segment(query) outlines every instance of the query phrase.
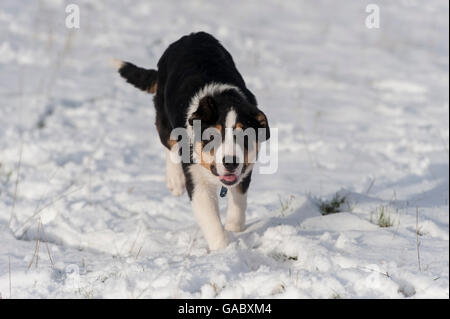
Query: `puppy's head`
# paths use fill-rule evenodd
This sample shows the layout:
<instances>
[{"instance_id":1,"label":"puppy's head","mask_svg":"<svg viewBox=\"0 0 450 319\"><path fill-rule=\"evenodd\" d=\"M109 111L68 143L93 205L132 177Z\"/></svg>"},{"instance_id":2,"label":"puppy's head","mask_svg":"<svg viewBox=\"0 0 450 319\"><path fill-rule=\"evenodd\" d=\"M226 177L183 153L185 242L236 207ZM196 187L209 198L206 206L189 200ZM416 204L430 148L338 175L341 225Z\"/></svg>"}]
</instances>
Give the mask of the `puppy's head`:
<instances>
[{"instance_id":1,"label":"puppy's head","mask_svg":"<svg viewBox=\"0 0 450 319\"><path fill-rule=\"evenodd\" d=\"M254 105L248 102L244 96L239 91L230 89L217 94L203 96L198 101L198 107L188 118L188 125L193 128L192 141L194 160L205 168L210 175L209 177L219 184L227 186L235 186L251 171L257 158L259 143L269 139L270 133L267 119L264 113Z\"/></svg>"}]
</instances>

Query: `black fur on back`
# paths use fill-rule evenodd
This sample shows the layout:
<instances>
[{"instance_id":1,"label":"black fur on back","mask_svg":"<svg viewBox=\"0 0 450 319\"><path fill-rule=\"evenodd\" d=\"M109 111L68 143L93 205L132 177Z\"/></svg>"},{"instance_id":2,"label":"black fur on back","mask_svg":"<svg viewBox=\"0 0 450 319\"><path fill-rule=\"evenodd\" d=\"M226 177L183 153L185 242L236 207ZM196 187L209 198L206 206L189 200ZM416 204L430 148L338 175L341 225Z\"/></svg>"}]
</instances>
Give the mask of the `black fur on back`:
<instances>
[{"instance_id":1,"label":"black fur on back","mask_svg":"<svg viewBox=\"0 0 450 319\"><path fill-rule=\"evenodd\" d=\"M228 110L232 107L237 113L237 119L243 126L256 128L263 126L268 129L267 120L263 114L263 121L257 118L262 112L258 109L256 100L253 94L249 91L230 54L213 36L204 32L198 32L184 36L169 46L162 55L157 65L157 71L142 68L125 61L119 69L120 75L137 88L152 93L156 93L154 100L156 111L156 124L161 142L166 148L171 149L170 134L174 128L186 127L188 109L194 95L207 85L213 83L230 85L238 88L242 95L234 90L227 90L211 98L216 114L211 118L211 122L223 123ZM189 168L193 163L181 163L186 179L186 186L190 199L194 188L194 183ZM247 192L251 178L251 171L241 182L240 186L242 193ZM202 120L206 125L215 124Z\"/></svg>"},{"instance_id":2,"label":"black fur on back","mask_svg":"<svg viewBox=\"0 0 450 319\"><path fill-rule=\"evenodd\" d=\"M239 88L246 97L249 103L256 106L257 102L253 94L248 90L244 81L241 75L238 71L230 54L212 35L204 32L199 32L184 36L169 46L160 59L158 63L158 88L157 95L163 95L160 100L163 104L157 105L157 111L166 112L172 127L185 127L186 119L186 112L192 97L202 88L207 84L213 82L233 85Z\"/></svg>"}]
</instances>

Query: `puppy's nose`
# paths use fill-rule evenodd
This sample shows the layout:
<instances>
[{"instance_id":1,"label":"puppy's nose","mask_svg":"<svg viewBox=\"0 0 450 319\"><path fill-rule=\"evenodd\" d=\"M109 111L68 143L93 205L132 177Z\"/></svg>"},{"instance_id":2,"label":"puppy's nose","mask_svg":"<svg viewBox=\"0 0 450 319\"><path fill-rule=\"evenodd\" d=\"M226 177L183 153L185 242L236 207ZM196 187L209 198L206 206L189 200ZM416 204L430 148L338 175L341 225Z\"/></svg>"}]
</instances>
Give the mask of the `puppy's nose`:
<instances>
[{"instance_id":1,"label":"puppy's nose","mask_svg":"<svg viewBox=\"0 0 450 319\"><path fill-rule=\"evenodd\" d=\"M225 168L229 171L233 171L237 168L239 164L236 156L224 156L223 159L223 164Z\"/></svg>"}]
</instances>

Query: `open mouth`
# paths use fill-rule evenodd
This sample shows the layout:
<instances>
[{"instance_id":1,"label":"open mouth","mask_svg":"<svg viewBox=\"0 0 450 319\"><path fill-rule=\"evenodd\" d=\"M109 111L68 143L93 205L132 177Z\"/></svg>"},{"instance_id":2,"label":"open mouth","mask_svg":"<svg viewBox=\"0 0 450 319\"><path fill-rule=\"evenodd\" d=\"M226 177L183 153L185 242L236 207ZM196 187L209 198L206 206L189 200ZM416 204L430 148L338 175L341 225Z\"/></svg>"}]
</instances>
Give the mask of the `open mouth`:
<instances>
[{"instance_id":1,"label":"open mouth","mask_svg":"<svg viewBox=\"0 0 450 319\"><path fill-rule=\"evenodd\" d=\"M226 185L229 186L233 185L234 184L238 181L238 177L237 175L232 173L223 175L219 175L215 166L212 165L211 167L211 171L213 175L218 176L221 182Z\"/></svg>"},{"instance_id":2,"label":"open mouth","mask_svg":"<svg viewBox=\"0 0 450 319\"><path fill-rule=\"evenodd\" d=\"M221 182L225 184L226 185L232 185L236 183L238 179L238 177L234 174L229 174L225 175L219 176Z\"/></svg>"}]
</instances>

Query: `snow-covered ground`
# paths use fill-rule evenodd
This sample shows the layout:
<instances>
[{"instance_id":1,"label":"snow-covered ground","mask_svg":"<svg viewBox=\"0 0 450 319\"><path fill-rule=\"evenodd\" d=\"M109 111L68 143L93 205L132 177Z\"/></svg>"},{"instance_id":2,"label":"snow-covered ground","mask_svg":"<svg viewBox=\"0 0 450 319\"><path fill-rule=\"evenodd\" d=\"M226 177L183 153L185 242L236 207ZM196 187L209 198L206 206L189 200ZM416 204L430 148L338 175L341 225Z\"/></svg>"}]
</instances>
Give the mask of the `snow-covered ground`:
<instances>
[{"instance_id":1,"label":"snow-covered ground","mask_svg":"<svg viewBox=\"0 0 450 319\"><path fill-rule=\"evenodd\" d=\"M210 1L204 0L182 1L69 1L80 5L80 29L67 29L64 25L66 3L62 0L28 1L0 0L0 291L2 298L245 298L449 298L449 3L445 1L373 1L380 7L380 29L365 28L367 1ZM250 189L246 232L234 234L232 243L223 251L209 252L193 216L187 196L173 198L164 183L164 153L156 133L152 97L126 84L106 62L113 56L153 68L166 46L183 35L201 29L217 36L232 55L273 128L278 128L279 167L274 175L255 175ZM348 199L343 212L322 217L316 202L331 199L337 192ZM391 228L376 225L381 211L391 219Z\"/></svg>"}]
</instances>

